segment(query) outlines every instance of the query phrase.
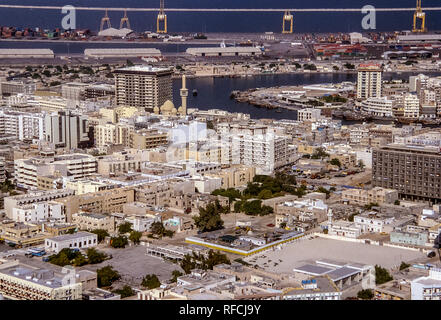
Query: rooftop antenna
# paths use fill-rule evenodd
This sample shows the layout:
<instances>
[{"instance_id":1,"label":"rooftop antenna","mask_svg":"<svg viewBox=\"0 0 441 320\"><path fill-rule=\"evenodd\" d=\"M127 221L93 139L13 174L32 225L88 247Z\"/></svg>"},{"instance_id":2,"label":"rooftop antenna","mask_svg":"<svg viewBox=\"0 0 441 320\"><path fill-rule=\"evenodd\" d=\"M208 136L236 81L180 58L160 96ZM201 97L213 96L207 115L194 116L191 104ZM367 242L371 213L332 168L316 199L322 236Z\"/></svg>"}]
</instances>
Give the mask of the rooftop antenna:
<instances>
[{"instance_id":1,"label":"rooftop antenna","mask_svg":"<svg viewBox=\"0 0 441 320\"><path fill-rule=\"evenodd\" d=\"M107 24L107 28L111 28L111 24L110 19L108 16L108 11L106 8L105 12L105 16L101 19L100 32L104 30L104 26L105 22Z\"/></svg>"},{"instance_id":2,"label":"rooftop antenna","mask_svg":"<svg viewBox=\"0 0 441 320\"><path fill-rule=\"evenodd\" d=\"M125 26L129 29L131 29L129 19L127 15L127 10L124 10L124 15L121 19L120 24L120 28L121 30L124 26L125 23L127 25Z\"/></svg>"}]
</instances>

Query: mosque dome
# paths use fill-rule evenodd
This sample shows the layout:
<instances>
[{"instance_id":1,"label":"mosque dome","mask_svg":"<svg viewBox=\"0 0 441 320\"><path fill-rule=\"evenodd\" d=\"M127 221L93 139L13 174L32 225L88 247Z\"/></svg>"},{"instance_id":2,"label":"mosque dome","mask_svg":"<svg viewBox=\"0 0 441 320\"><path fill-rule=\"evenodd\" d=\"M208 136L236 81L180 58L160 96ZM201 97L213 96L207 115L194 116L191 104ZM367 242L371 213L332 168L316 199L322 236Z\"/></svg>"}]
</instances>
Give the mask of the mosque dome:
<instances>
[{"instance_id":1,"label":"mosque dome","mask_svg":"<svg viewBox=\"0 0 441 320\"><path fill-rule=\"evenodd\" d=\"M162 112L171 112L175 107L172 101L168 100L160 107L162 108L160 108Z\"/></svg>"}]
</instances>

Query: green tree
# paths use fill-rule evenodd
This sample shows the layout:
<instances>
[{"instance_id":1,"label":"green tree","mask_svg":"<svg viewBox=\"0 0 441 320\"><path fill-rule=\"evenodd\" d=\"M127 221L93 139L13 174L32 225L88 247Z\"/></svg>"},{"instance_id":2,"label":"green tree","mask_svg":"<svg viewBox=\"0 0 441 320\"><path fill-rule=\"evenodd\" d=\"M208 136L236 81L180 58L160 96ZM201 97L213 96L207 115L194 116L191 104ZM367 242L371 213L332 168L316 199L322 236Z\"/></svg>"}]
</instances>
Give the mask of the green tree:
<instances>
[{"instance_id":1,"label":"green tree","mask_svg":"<svg viewBox=\"0 0 441 320\"><path fill-rule=\"evenodd\" d=\"M121 289L118 289L113 291L113 293L120 294L122 299L133 296L136 294L130 286L126 285Z\"/></svg>"},{"instance_id":2,"label":"green tree","mask_svg":"<svg viewBox=\"0 0 441 320\"><path fill-rule=\"evenodd\" d=\"M121 224L120 224L118 228L119 233L122 234L130 233L132 230L132 224L130 222L126 222Z\"/></svg>"},{"instance_id":3,"label":"green tree","mask_svg":"<svg viewBox=\"0 0 441 320\"><path fill-rule=\"evenodd\" d=\"M360 299L365 300L371 300L374 296L373 291L369 289L366 289L362 290L357 293L357 297Z\"/></svg>"},{"instance_id":4,"label":"green tree","mask_svg":"<svg viewBox=\"0 0 441 320\"><path fill-rule=\"evenodd\" d=\"M198 268L204 270L212 270L215 265L222 264L232 264L226 255L214 250L209 250L208 254L206 255L194 253L190 256L189 254L185 255L180 265L186 274L188 274L194 269Z\"/></svg>"},{"instance_id":5,"label":"green tree","mask_svg":"<svg viewBox=\"0 0 441 320\"><path fill-rule=\"evenodd\" d=\"M150 231L154 234L162 237L166 230L162 222L158 221L157 221L151 224Z\"/></svg>"},{"instance_id":6,"label":"green tree","mask_svg":"<svg viewBox=\"0 0 441 320\"><path fill-rule=\"evenodd\" d=\"M68 248L64 248L57 254L56 254L49 256L49 262L56 265L61 266L72 265L70 264L75 263L75 258L76 260L77 258L76 263L81 263L81 258L78 257L83 255L79 252Z\"/></svg>"},{"instance_id":7,"label":"green tree","mask_svg":"<svg viewBox=\"0 0 441 320\"><path fill-rule=\"evenodd\" d=\"M333 165L338 166L339 168L341 167L341 163L339 159L335 158L333 158L332 160L331 158L330 164Z\"/></svg>"},{"instance_id":8,"label":"green tree","mask_svg":"<svg viewBox=\"0 0 441 320\"><path fill-rule=\"evenodd\" d=\"M146 275L143 279L141 283L142 286L146 288L151 290L152 289L160 287L161 283L158 278L155 274L151 274L153 275Z\"/></svg>"},{"instance_id":9,"label":"green tree","mask_svg":"<svg viewBox=\"0 0 441 320\"><path fill-rule=\"evenodd\" d=\"M71 263L66 254L56 254L58 255L53 255L49 257L49 262L56 265L64 267L64 266L69 265Z\"/></svg>"},{"instance_id":10,"label":"green tree","mask_svg":"<svg viewBox=\"0 0 441 320\"><path fill-rule=\"evenodd\" d=\"M266 189L261 191L260 191L258 195L258 198L261 199L269 199L273 197L273 195L271 191L272 190L268 190Z\"/></svg>"},{"instance_id":11,"label":"green tree","mask_svg":"<svg viewBox=\"0 0 441 320\"><path fill-rule=\"evenodd\" d=\"M393 278L389 273L388 270L380 266L376 265L375 266L376 284L379 285L390 281L394 279Z\"/></svg>"},{"instance_id":12,"label":"green tree","mask_svg":"<svg viewBox=\"0 0 441 320\"><path fill-rule=\"evenodd\" d=\"M348 221L350 222L354 222L354 218L357 214L358 213L354 213L352 214L348 217Z\"/></svg>"},{"instance_id":13,"label":"green tree","mask_svg":"<svg viewBox=\"0 0 441 320\"><path fill-rule=\"evenodd\" d=\"M400 200L395 200L394 203L394 205L400 205Z\"/></svg>"},{"instance_id":14,"label":"green tree","mask_svg":"<svg viewBox=\"0 0 441 320\"><path fill-rule=\"evenodd\" d=\"M112 266L107 266L97 270L97 279L98 287L107 287L111 286L113 282L119 280L121 277L118 271L114 270Z\"/></svg>"},{"instance_id":15,"label":"green tree","mask_svg":"<svg viewBox=\"0 0 441 320\"><path fill-rule=\"evenodd\" d=\"M93 264L98 264L106 260L107 259L107 255L104 253L100 252L94 248L88 248L86 252L88 259L88 263Z\"/></svg>"},{"instance_id":16,"label":"green tree","mask_svg":"<svg viewBox=\"0 0 441 320\"><path fill-rule=\"evenodd\" d=\"M213 121L207 120L207 129L215 130L213 129L215 129Z\"/></svg>"},{"instance_id":17,"label":"green tree","mask_svg":"<svg viewBox=\"0 0 441 320\"><path fill-rule=\"evenodd\" d=\"M85 255L80 254L73 260L73 264L75 267L79 267L87 264L88 262L88 260L83 256Z\"/></svg>"},{"instance_id":18,"label":"green tree","mask_svg":"<svg viewBox=\"0 0 441 320\"><path fill-rule=\"evenodd\" d=\"M203 232L215 231L216 230L223 229L224 223L221 217L221 209L213 202L208 204L205 208L199 207L199 215L194 217L193 218L198 229Z\"/></svg>"},{"instance_id":19,"label":"green tree","mask_svg":"<svg viewBox=\"0 0 441 320\"><path fill-rule=\"evenodd\" d=\"M111 240L111 246L114 248L125 248L126 245L128 245L128 241L127 237L123 236L119 236L117 237L112 237Z\"/></svg>"},{"instance_id":20,"label":"green tree","mask_svg":"<svg viewBox=\"0 0 441 320\"><path fill-rule=\"evenodd\" d=\"M172 278L169 280L173 283L176 283L177 282L177 278L183 275L183 273L177 270L174 270L172 273Z\"/></svg>"},{"instance_id":21,"label":"green tree","mask_svg":"<svg viewBox=\"0 0 441 320\"><path fill-rule=\"evenodd\" d=\"M236 189L232 188L228 188L230 189L218 189L214 190L211 194L213 195L220 196L228 197L229 201L229 203L230 207L234 200L241 199L242 196L240 191Z\"/></svg>"},{"instance_id":22,"label":"green tree","mask_svg":"<svg viewBox=\"0 0 441 320\"><path fill-rule=\"evenodd\" d=\"M351 70L355 69L355 65L353 64L348 63L344 64L344 67L350 70Z\"/></svg>"},{"instance_id":23,"label":"green tree","mask_svg":"<svg viewBox=\"0 0 441 320\"><path fill-rule=\"evenodd\" d=\"M328 157L329 157L329 155L323 147L318 147L314 152L311 157L313 159L322 159Z\"/></svg>"},{"instance_id":24,"label":"green tree","mask_svg":"<svg viewBox=\"0 0 441 320\"><path fill-rule=\"evenodd\" d=\"M137 231L133 231L130 233L129 240L131 241L135 244L139 244L140 242L141 236L142 238L142 233Z\"/></svg>"},{"instance_id":25,"label":"green tree","mask_svg":"<svg viewBox=\"0 0 441 320\"><path fill-rule=\"evenodd\" d=\"M105 238L109 236L109 234L106 230L102 229L96 229L89 232L93 233L97 235L98 242L100 242L104 241Z\"/></svg>"},{"instance_id":26,"label":"green tree","mask_svg":"<svg viewBox=\"0 0 441 320\"><path fill-rule=\"evenodd\" d=\"M126 64L127 64L128 67L134 66L134 64L131 60L127 60Z\"/></svg>"},{"instance_id":27,"label":"green tree","mask_svg":"<svg viewBox=\"0 0 441 320\"><path fill-rule=\"evenodd\" d=\"M317 190L317 192L321 193L325 193L326 194L326 198L327 200L330 196L330 190L327 190L327 189L323 187L319 187Z\"/></svg>"},{"instance_id":28,"label":"green tree","mask_svg":"<svg viewBox=\"0 0 441 320\"><path fill-rule=\"evenodd\" d=\"M358 162L358 165L362 171L365 167L365 165L363 161L363 160L360 159Z\"/></svg>"},{"instance_id":29,"label":"green tree","mask_svg":"<svg viewBox=\"0 0 441 320\"><path fill-rule=\"evenodd\" d=\"M410 266L411 265L404 262L401 262L401 264L399 268L399 270L403 270L409 268Z\"/></svg>"}]
</instances>

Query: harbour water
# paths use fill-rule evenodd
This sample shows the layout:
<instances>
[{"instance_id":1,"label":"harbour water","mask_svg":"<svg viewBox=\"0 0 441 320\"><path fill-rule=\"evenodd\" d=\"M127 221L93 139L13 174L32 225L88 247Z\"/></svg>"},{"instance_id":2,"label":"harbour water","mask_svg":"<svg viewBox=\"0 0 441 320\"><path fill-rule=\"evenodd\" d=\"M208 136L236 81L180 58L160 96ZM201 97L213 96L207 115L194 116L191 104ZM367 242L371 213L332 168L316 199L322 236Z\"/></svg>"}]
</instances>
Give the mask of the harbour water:
<instances>
[{"instance_id":1,"label":"harbour water","mask_svg":"<svg viewBox=\"0 0 441 320\"><path fill-rule=\"evenodd\" d=\"M356 82L356 74L350 74L338 73L332 74L316 73L314 74L278 74L236 78L218 78L208 77L187 79L187 87L191 93L195 89L199 92L196 97L190 94L188 100L188 108L197 108L201 110L218 109L234 112L249 113L253 119L286 119L297 120L297 112L284 109L277 110L256 107L247 103L240 103L230 98L231 92L235 90L243 91L251 88L285 86L294 86L312 84L333 83L337 83L345 81ZM404 79L408 80L409 76L419 74L417 73L388 73L383 75L385 80L398 79ZM181 80L174 80L174 102L176 106L180 105L179 91L181 84ZM433 76L440 76L441 72L430 73Z\"/></svg>"}]
</instances>

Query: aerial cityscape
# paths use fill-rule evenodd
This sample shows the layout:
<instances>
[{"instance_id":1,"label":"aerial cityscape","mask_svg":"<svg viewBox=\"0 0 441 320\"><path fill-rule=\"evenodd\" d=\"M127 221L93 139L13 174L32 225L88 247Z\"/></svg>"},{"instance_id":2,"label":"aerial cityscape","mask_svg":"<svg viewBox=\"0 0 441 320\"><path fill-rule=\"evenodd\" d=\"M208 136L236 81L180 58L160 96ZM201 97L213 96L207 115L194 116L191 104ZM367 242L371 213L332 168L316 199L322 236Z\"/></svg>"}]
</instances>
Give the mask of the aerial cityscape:
<instances>
[{"instance_id":1,"label":"aerial cityscape","mask_svg":"<svg viewBox=\"0 0 441 320\"><path fill-rule=\"evenodd\" d=\"M112 0L76 1L68 5L59 0L7 1L0 2L0 285L0 300L144 300L144 306L159 300L202 301L253 301L252 305L225 305L223 315L256 316L266 308L258 301L309 300L441 300L441 38L441 5L429 0L395 1L391 3L352 1L302 3L297 9L291 1L244 1L240 7L231 0L187 3L175 0L127 1ZM210 317L221 310L187 304L178 314Z\"/></svg>"}]
</instances>

